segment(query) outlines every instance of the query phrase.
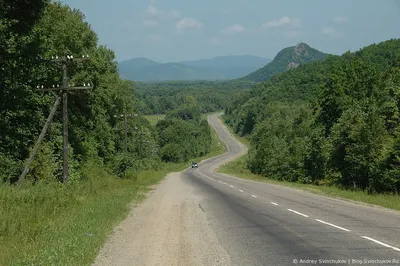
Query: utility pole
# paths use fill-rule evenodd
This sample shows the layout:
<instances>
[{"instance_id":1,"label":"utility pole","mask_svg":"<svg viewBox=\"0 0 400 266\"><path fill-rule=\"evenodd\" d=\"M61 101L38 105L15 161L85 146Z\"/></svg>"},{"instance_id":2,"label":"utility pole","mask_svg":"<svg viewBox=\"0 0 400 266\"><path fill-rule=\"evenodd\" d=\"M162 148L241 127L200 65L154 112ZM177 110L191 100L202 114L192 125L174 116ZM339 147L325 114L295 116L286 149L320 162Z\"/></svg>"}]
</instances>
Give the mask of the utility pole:
<instances>
[{"instance_id":1,"label":"utility pole","mask_svg":"<svg viewBox=\"0 0 400 266\"><path fill-rule=\"evenodd\" d=\"M130 117L136 117L139 115L137 114L123 114L121 115L114 115L115 118L120 117L124 117L124 150L126 154L127 152L127 141L128 127L127 118Z\"/></svg>"},{"instance_id":2,"label":"utility pole","mask_svg":"<svg viewBox=\"0 0 400 266\"><path fill-rule=\"evenodd\" d=\"M142 153L142 149L143 133L145 132L140 131L140 135L139 150L139 165L138 169L139 168L138 172L142 171L141 170Z\"/></svg>"},{"instance_id":3,"label":"utility pole","mask_svg":"<svg viewBox=\"0 0 400 266\"><path fill-rule=\"evenodd\" d=\"M38 138L27 162L22 173L19 178L18 182L20 183L24 180L26 176L29 171L29 168L33 160L36 155L40 145L51 123L57 109L61 101L61 97L57 96L56 100L53 106L44 126Z\"/></svg>"},{"instance_id":4,"label":"utility pole","mask_svg":"<svg viewBox=\"0 0 400 266\"><path fill-rule=\"evenodd\" d=\"M71 55L61 57L53 56L51 60L44 60L62 64L63 74L62 86L57 85L52 88L48 88L38 87L39 90L44 91L58 91L62 92L63 106L63 181L64 183L68 181L69 174L68 171L69 168L68 163L68 92L74 90L85 90L93 88L88 84L84 83L83 86L77 87L71 87L69 83L68 70L70 63L75 62L80 62L90 60L88 55L84 55L80 58L75 58Z\"/></svg>"},{"instance_id":5,"label":"utility pole","mask_svg":"<svg viewBox=\"0 0 400 266\"><path fill-rule=\"evenodd\" d=\"M138 130L139 138L139 157L138 172L142 171L141 170L142 155L143 137L144 135L148 134L148 132L144 132L142 129L142 128L135 127L135 130ZM148 142L147 140L146 142Z\"/></svg>"}]
</instances>

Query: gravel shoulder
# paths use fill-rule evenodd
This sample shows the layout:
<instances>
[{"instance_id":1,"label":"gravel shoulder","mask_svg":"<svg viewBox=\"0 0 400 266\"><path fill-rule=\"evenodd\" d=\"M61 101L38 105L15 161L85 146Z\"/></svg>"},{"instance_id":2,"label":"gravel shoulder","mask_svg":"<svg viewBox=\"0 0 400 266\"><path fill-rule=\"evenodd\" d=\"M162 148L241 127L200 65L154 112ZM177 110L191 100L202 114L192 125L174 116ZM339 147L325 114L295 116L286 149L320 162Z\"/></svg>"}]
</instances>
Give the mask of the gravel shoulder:
<instances>
[{"instance_id":1,"label":"gravel shoulder","mask_svg":"<svg viewBox=\"0 0 400 266\"><path fill-rule=\"evenodd\" d=\"M120 225L116 227L96 259L93 265L190 265L231 265L229 255L219 243L216 235L211 227L206 214L201 206L202 198L194 193L194 187L184 182L182 173L171 173L155 188L141 204L133 207L129 215Z\"/></svg>"}]
</instances>

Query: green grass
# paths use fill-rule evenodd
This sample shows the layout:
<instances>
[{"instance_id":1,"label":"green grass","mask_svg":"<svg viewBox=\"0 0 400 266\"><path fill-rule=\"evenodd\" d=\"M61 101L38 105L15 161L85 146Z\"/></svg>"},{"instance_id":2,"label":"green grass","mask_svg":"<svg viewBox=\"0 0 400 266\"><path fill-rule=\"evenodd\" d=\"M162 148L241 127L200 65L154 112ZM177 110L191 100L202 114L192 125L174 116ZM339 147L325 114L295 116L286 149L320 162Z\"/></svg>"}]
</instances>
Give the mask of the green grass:
<instances>
[{"instance_id":1,"label":"green grass","mask_svg":"<svg viewBox=\"0 0 400 266\"><path fill-rule=\"evenodd\" d=\"M344 190L337 187L325 186L321 186L306 184L282 181L268 178L258 175L252 173L247 169L246 164L247 155L245 155L220 167L217 171L223 173L245 179L285 186L310 192L315 194L359 202L380 206L396 210L400 210L400 196L383 194L372 195L359 191ZM249 142L248 139L239 137L235 135L242 143L248 146ZM234 132L228 127L231 133Z\"/></svg>"},{"instance_id":2,"label":"green grass","mask_svg":"<svg viewBox=\"0 0 400 266\"><path fill-rule=\"evenodd\" d=\"M107 173L104 169L93 164L87 164L82 167L83 176L88 177L85 181L63 184L54 183L17 187L0 184L0 265L91 265L113 228L117 225L127 216L133 203L139 202L145 198L145 192L149 190L150 186L156 184L164 178L168 173L182 171L190 166L189 162L174 164L162 164L159 170L149 171L142 171L136 179L119 179ZM198 161L224 153L227 149L221 142L218 146L219 140L217 134L213 130L212 139L212 149L208 155L193 160Z\"/></svg>"},{"instance_id":3,"label":"green grass","mask_svg":"<svg viewBox=\"0 0 400 266\"><path fill-rule=\"evenodd\" d=\"M153 125L156 125L159 120L163 120L165 117L165 115L164 114L161 114L157 115L147 115L143 116Z\"/></svg>"},{"instance_id":4,"label":"green grass","mask_svg":"<svg viewBox=\"0 0 400 266\"><path fill-rule=\"evenodd\" d=\"M108 235L114 226L124 219L129 211L129 205L133 200L137 200L143 197L143 193L149 185L156 184L171 170L177 166L172 165L158 171L143 171L136 180L123 180L113 177L101 168L94 165L86 165L83 171L88 180L64 185L55 183L17 188L4 185L0 187L0 265L90 265Z\"/></svg>"},{"instance_id":5,"label":"green grass","mask_svg":"<svg viewBox=\"0 0 400 266\"><path fill-rule=\"evenodd\" d=\"M153 126L156 125L159 120L163 120L165 117L165 115L164 114L161 114L157 115L146 115L144 116ZM207 116L213 114L219 113L222 111L217 111L215 112L203 114L201 116L202 119L207 119Z\"/></svg>"}]
</instances>

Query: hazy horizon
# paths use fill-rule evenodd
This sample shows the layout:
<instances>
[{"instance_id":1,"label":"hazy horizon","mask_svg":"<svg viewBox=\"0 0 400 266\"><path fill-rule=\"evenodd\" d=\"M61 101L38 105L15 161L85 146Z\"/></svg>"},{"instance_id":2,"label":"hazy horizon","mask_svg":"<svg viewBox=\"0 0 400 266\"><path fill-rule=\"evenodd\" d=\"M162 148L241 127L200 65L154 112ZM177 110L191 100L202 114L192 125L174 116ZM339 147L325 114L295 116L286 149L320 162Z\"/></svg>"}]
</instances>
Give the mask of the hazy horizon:
<instances>
[{"instance_id":1,"label":"hazy horizon","mask_svg":"<svg viewBox=\"0 0 400 266\"><path fill-rule=\"evenodd\" d=\"M137 0L133 2L128 0L100 1L63 0L62 2L80 10L86 15L86 20L98 34L100 43L115 51L117 62L139 57L143 57L160 63L188 61L213 58L217 56L248 55L271 59L283 48L303 42L322 52L339 55L347 51L354 51L371 44L400 37L400 3L395 0L383 0L323 1L315 0L303 1L285 0L281 1L255 0L251 4L243 0L231 1L225 0L215 1L205 0L200 3L195 1L179 0L162 1L158 0Z\"/></svg>"}]
</instances>

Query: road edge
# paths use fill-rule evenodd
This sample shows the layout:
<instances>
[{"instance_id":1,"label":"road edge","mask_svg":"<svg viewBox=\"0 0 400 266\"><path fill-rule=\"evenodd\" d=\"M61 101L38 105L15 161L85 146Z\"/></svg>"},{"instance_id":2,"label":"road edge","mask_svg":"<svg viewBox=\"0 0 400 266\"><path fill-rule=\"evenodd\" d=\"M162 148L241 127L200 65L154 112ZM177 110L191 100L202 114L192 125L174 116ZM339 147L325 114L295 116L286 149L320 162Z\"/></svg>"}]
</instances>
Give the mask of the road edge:
<instances>
[{"instance_id":1,"label":"road edge","mask_svg":"<svg viewBox=\"0 0 400 266\"><path fill-rule=\"evenodd\" d=\"M299 192L311 194L320 196L328 199L332 199L338 201L345 202L372 208L400 215L400 210L390 208L379 205L356 200L350 199L343 197L331 195L327 195L326 193L320 192L315 192L300 188L288 186L283 183L281 184L277 184L270 182L268 178L265 178L265 180L261 181L243 178L235 175L225 173L221 171L219 166L212 170L214 173L237 179L244 180L255 183L262 184L268 184L272 186L277 186L282 188L294 190ZM218 114L214 114L223 127L225 127L234 139L241 144L247 148L244 153L239 155L232 160L225 163L228 163L240 159L248 154L248 149L247 145L240 140L230 129L221 118L223 112ZM229 147L228 150L229 153Z\"/></svg>"}]
</instances>

